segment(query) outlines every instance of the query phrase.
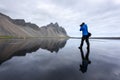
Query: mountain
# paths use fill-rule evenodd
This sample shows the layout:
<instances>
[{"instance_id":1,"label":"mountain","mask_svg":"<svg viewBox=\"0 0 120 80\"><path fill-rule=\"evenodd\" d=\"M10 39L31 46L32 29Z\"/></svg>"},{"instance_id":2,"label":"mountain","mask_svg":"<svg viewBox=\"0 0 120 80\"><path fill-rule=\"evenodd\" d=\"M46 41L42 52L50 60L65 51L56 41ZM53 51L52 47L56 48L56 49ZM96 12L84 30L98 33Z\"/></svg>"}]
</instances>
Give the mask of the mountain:
<instances>
[{"instance_id":1,"label":"mountain","mask_svg":"<svg viewBox=\"0 0 120 80\"><path fill-rule=\"evenodd\" d=\"M5 14L0 13L0 36L10 36L19 38L34 37L68 37L67 33L66 33L65 29L58 25L58 23L52 24L54 23L51 23L46 26L44 26L40 27L33 23L27 22L26 23L24 19L13 19L8 16L4 15Z\"/></svg>"}]
</instances>

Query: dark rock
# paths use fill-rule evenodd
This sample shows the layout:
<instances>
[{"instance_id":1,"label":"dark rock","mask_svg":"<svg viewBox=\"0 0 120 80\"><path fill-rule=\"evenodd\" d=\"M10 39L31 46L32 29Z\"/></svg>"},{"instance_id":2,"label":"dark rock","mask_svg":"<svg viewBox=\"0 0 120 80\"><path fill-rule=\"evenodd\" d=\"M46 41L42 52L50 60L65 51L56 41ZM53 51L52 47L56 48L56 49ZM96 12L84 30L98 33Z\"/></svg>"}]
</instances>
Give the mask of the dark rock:
<instances>
[{"instance_id":1,"label":"dark rock","mask_svg":"<svg viewBox=\"0 0 120 80\"><path fill-rule=\"evenodd\" d=\"M37 24L32 23L28 22L30 23L25 23L25 26L28 26L36 30L39 30L40 29L39 26L35 25Z\"/></svg>"},{"instance_id":2,"label":"dark rock","mask_svg":"<svg viewBox=\"0 0 120 80\"><path fill-rule=\"evenodd\" d=\"M13 19L13 23L17 25L25 26L25 24L26 24L24 19Z\"/></svg>"},{"instance_id":3,"label":"dark rock","mask_svg":"<svg viewBox=\"0 0 120 80\"><path fill-rule=\"evenodd\" d=\"M35 30L39 30L39 26L36 25L36 24L28 22L24 22L26 21L23 19L14 19L13 22L14 24L23 26L24 27L29 27L35 29Z\"/></svg>"}]
</instances>

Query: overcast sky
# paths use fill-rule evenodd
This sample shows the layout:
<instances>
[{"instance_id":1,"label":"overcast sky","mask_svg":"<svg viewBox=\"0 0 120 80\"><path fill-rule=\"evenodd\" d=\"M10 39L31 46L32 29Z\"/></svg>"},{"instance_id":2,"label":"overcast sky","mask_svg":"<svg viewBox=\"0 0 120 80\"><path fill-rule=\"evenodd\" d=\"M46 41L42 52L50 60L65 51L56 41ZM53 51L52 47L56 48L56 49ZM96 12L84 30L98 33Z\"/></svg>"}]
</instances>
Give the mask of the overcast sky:
<instances>
[{"instance_id":1,"label":"overcast sky","mask_svg":"<svg viewBox=\"0 0 120 80\"><path fill-rule=\"evenodd\" d=\"M81 32L79 30L79 25L83 22L84 22L88 25L89 29L89 30L92 34L92 36L120 36L120 0L0 0L0 12L1 12L13 18L17 19L24 19L28 22L31 22L36 24L39 26L43 26L53 22L53 23L58 22L59 25L65 28L69 36L81 36Z\"/></svg>"}]
</instances>

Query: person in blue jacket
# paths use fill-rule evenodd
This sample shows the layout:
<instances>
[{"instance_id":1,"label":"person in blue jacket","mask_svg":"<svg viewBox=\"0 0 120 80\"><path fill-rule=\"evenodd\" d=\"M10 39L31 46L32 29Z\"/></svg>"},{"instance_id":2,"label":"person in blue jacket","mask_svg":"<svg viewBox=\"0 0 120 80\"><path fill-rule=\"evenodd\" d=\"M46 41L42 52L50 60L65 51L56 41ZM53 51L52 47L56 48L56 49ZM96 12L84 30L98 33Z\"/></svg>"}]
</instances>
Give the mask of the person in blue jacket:
<instances>
[{"instance_id":1,"label":"person in blue jacket","mask_svg":"<svg viewBox=\"0 0 120 80\"><path fill-rule=\"evenodd\" d=\"M79 48L82 48L84 41L85 40L87 44L87 47L88 49L90 44L89 43L89 38L91 35L92 34L88 32L88 27L86 23L85 25L84 21L80 26L80 31L82 31L82 36L81 43Z\"/></svg>"}]
</instances>

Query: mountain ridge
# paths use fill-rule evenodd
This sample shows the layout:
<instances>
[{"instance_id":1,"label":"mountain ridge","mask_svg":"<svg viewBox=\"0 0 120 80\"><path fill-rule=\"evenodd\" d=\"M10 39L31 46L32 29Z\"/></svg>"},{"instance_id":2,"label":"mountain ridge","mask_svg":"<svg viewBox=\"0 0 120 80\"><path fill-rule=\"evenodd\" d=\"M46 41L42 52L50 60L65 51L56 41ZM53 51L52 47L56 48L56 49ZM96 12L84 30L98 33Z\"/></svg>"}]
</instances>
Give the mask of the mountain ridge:
<instances>
[{"instance_id":1,"label":"mountain ridge","mask_svg":"<svg viewBox=\"0 0 120 80\"><path fill-rule=\"evenodd\" d=\"M4 14L0 13L0 36L11 36L19 38L35 37L68 37L67 33L63 27L59 26L60 25L56 22L57 23L51 23L45 26L40 27L37 25L33 23L29 22L27 22L23 19L13 19L8 16Z\"/></svg>"}]
</instances>

